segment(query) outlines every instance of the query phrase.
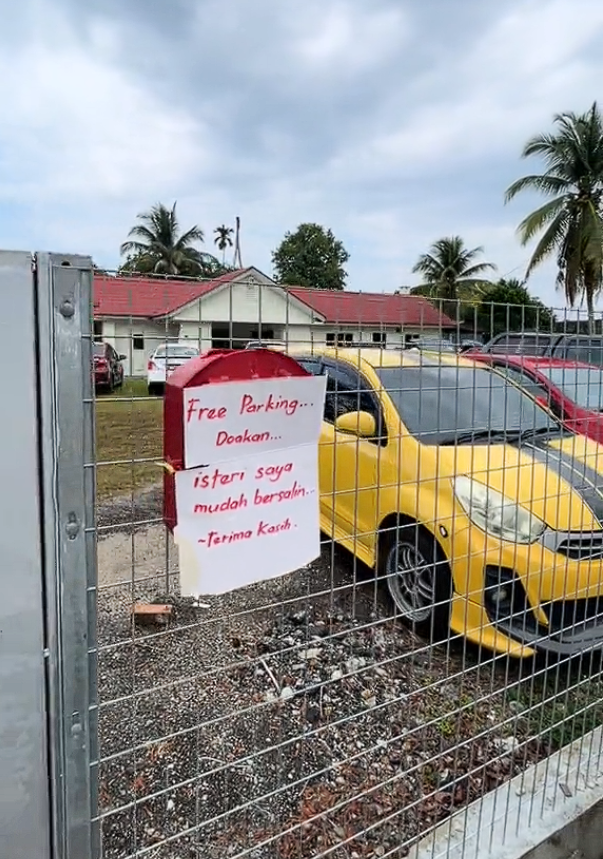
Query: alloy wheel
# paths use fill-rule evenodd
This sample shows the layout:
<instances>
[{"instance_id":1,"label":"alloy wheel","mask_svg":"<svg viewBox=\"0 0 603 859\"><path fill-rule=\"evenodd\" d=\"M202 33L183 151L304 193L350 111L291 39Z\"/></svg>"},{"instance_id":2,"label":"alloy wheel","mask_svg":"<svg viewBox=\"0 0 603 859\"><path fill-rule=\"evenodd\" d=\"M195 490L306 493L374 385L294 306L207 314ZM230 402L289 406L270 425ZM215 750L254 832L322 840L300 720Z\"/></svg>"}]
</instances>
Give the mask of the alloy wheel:
<instances>
[{"instance_id":1,"label":"alloy wheel","mask_svg":"<svg viewBox=\"0 0 603 859\"><path fill-rule=\"evenodd\" d=\"M385 569L389 591L398 610L409 620L416 623L423 623L429 619L434 607L435 599L435 572L433 563L426 560L417 544L399 540L392 546L386 561Z\"/></svg>"}]
</instances>

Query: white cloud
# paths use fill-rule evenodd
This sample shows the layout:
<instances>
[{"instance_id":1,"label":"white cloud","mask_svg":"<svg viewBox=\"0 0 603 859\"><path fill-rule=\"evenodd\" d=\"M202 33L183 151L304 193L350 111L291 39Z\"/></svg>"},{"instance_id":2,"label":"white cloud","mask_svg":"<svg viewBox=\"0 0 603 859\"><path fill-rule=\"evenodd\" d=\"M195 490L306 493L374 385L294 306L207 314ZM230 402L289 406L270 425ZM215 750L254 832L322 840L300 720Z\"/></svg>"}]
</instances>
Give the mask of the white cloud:
<instances>
[{"instance_id":1,"label":"white cloud","mask_svg":"<svg viewBox=\"0 0 603 859\"><path fill-rule=\"evenodd\" d=\"M116 265L119 246L137 213L157 200L178 202L182 226L198 223L205 231L208 250L215 225L242 216L243 261L270 271L270 253L287 231L306 219L329 225L350 251L349 288L386 290L416 281L410 271L419 254L439 235L461 234L469 246L484 245L486 258L497 263L501 274L523 275L530 254L515 237L516 225L533 203L528 197L504 208L503 189L527 167L518 156L528 136L549 128L554 112L588 107L603 71L603 59L593 46L603 33L603 7L598 0L511 0L481 16L472 16L472 0L467 0L461 21L449 4L413 4L399 0L310 0L293 8L292 0L204 0L179 14L172 33L157 9L133 2L101 20L81 5L68 11L69 0L23 0L16 11L9 0L0 0L0 16L11 22L14 34L0 33L0 96L4 108L0 132L0 193L8 235L22 246L93 254L100 264ZM561 307L562 297L555 291L553 265L536 274L530 287L550 303Z\"/></svg>"},{"instance_id":2,"label":"white cloud","mask_svg":"<svg viewBox=\"0 0 603 859\"><path fill-rule=\"evenodd\" d=\"M373 174L402 176L413 174L420 168L470 164L471 160L520 150L527 137L549 124L552 114L568 109L586 109L594 98L593 91L603 69L603 60L582 59L581 54L587 46L603 36L603 5L597 0L529 0L516 6L475 39L473 50L455 58L446 52L432 71L410 82L410 90L418 105L413 109L401 110L399 94L385 99L376 131L369 140L356 141L335 158L332 166L337 175L347 175L352 168Z\"/></svg>"},{"instance_id":3,"label":"white cloud","mask_svg":"<svg viewBox=\"0 0 603 859\"><path fill-rule=\"evenodd\" d=\"M290 25L294 35L292 47L305 65L317 72L336 76L351 71L357 73L383 62L392 51L403 48L410 35L409 22L402 8L375 8L374 3L357 6L343 0L328 4L307 0L293 18Z\"/></svg>"},{"instance_id":4,"label":"white cloud","mask_svg":"<svg viewBox=\"0 0 603 859\"><path fill-rule=\"evenodd\" d=\"M1 198L39 203L44 199L62 204L88 201L90 214L101 200L115 200L140 197L146 186L153 198L162 193L170 194L193 172L201 171L207 163L203 127L187 114L161 102L150 89L144 88L115 62L118 42L115 27L99 23L85 36L71 28L63 18L44 16L21 40L3 46L0 55L0 98L3 108L3 121L0 125L0 143L4 157L0 190Z\"/></svg>"}]
</instances>

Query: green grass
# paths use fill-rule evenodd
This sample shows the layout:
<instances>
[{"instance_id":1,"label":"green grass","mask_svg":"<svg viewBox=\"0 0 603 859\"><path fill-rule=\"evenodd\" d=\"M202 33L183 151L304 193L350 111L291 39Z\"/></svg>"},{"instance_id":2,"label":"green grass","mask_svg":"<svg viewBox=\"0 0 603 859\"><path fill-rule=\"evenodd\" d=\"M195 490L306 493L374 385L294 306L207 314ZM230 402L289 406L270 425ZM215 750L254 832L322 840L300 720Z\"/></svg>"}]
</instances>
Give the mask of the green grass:
<instances>
[{"instance_id":1,"label":"green grass","mask_svg":"<svg viewBox=\"0 0 603 859\"><path fill-rule=\"evenodd\" d=\"M147 384L146 379L142 378L126 378L123 383L122 387L115 389L112 394L97 394L97 403L105 403L113 398L139 398L148 397Z\"/></svg>"},{"instance_id":2,"label":"green grass","mask_svg":"<svg viewBox=\"0 0 603 859\"><path fill-rule=\"evenodd\" d=\"M519 706L526 733L539 738L548 748L550 752L554 752L603 724L603 685L598 666L584 666L580 672L575 666L562 663L556 667L552 666L531 685L527 680L522 688L514 691L508 698Z\"/></svg>"},{"instance_id":3,"label":"green grass","mask_svg":"<svg viewBox=\"0 0 603 859\"><path fill-rule=\"evenodd\" d=\"M162 481L162 469L157 463L163 458L163 398L148 398L146 379L126 379L123 386L110 395L98 395L96 405L96 434L97 496L101 501L112 497L129 495Z\"/></svg>"}]
</instances>

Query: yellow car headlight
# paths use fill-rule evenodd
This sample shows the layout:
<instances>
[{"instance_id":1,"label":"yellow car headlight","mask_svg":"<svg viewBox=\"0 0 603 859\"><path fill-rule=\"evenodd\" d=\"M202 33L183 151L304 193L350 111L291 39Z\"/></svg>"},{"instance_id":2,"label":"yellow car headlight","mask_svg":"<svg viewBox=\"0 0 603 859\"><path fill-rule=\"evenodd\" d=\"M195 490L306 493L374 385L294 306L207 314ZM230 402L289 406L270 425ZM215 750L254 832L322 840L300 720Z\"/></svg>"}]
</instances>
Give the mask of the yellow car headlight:
<instances>
[{"instance_id":1,"label":"yellow car headlight","mask_svg":"<svg viewBox=\"0 0 603 859\"><path fill-rule=\"evenodd\" d=\"M495 490L466 476L453 479L454 494L470 521L489 534L502 540L524 544L534 543L547 528L543 522L527 510Z\"/></svg>"}]
</instances>

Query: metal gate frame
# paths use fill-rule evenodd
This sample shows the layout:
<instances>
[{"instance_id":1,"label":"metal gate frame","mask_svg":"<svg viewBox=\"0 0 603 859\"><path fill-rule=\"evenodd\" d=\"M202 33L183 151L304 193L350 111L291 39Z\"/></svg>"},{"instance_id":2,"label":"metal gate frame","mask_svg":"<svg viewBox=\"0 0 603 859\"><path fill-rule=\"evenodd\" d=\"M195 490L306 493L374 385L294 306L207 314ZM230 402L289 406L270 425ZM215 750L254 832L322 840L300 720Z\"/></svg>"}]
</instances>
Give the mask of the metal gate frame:
<instances>
[{"instance_id":1,"label":"metal gate frame","mask_svg":"<svg viewBox=\"0 0 603 859\"><path fill-rule=\"evenodd\" d=\"M2 341L8 360L3 380L8 413L2 423L4 507L0 523L0 552L5 583L0 609L0 855L18 859L90 859L99 852L97 833L91 824L96 806L96 741L95 594L93 399L91 365L91 317L92 261L87 257L0 251L0 290L3 298Z\"/></svg>"}]
</instances>

